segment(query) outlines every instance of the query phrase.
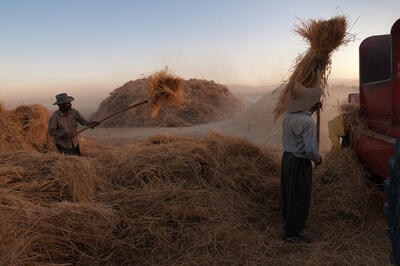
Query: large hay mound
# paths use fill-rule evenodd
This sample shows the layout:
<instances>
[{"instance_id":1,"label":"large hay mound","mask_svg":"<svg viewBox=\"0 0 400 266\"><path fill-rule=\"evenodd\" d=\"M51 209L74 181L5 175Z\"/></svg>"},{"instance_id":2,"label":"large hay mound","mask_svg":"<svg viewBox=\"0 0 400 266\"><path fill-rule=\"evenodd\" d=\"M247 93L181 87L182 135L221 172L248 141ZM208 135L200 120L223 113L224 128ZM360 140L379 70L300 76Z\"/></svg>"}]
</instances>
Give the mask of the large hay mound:
<instances>
[{"instance_id":1,"label":"large hay mound","mask_svg":"<svg viewBox=\"0 0 400 266\"><path fill-rule=\"evenodd\" d=\"M182 107L165 105L161 107L157 116L152 118L151 114L153 106L149 105L143 106L121 114L113 118L102 123L102 127L137 127L142 126L147 127L158 126L173 127L207 123L218 120L226 119L231 117L242 108L241 102L231 93L227 87L213 82L204 80L191 79L183 81L182 91L185 96L185 102ZM110 93L110 96L101 103L98 109L91 117L92 120L100 120L109 115L127 107L133 103L145 100L150 98L150 79L139 79L127 83Z\"/></svg>"}]
</instances>

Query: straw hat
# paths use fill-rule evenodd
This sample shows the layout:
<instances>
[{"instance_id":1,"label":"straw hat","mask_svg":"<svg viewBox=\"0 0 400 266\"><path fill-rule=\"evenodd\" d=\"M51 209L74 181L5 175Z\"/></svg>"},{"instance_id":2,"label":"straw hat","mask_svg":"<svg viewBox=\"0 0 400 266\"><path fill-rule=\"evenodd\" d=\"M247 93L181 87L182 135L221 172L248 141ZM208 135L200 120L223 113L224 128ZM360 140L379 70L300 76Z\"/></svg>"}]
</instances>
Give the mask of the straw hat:
<instances>
[{"instance_id":1,"label":"straw hat","mask_svg":"<svg viewBox=\"0 0 400 266\"><path fill-rule=\"evenodd\" d=\"M307 88L303 86L303 85L296 81L293 88L291 95L291 99L288 102L286 107L286 111L291 113L296 112L307 110L320 101L322 93L322 90L319 88Z\"/></svg>"},{"instance_id":2,"label":"straw hat","mask_svg":"<svg viewBox=\"0 0 400 266\"><path fill-rule=\"evenodd\" d=\"M73 101L74 99L73 97L69 96L65 93L61 93L61 94L56 95L56 99L57 101L52 105L58 105L69 102Z\"/></svg>"}]
</instances>

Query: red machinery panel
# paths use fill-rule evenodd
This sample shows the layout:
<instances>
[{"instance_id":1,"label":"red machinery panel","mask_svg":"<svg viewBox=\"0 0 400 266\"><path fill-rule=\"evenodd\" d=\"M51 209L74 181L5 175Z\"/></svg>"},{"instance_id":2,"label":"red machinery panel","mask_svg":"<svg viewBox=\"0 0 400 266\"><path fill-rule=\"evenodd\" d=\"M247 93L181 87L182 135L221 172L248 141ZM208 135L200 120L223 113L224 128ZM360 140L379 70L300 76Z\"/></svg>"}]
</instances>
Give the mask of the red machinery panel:
<instances>
[{"instance_id":1,"label":"red machinery panel","mask_svg":"<svg viewBox=\"0 0 400 266\"><path fill-rule=\"evenodd\" d=\"M367 136L361 136L357 141L356 149L355 150L359 157L368 164L369 167L372 172L380 176L385 178L389 176L388 167L388 159L393 156L394 149L394 145L391 143L371 137Z\"/></svg>"},{"instance_id":2,"label":"red machinery panel","mask_svg":"<svg viewBox=\"0 0 400 266\"><path fill-rule=\"evenodd\" d=\"M371 136L363 136L359 138L356 148L357 155L368 164L371 171L383 178L388 177L388 159L393 156L394 146L393 141L384 141L387 139L395 138L400 139L400 18L393 26L391 30L391 34L385 35L373 36L366 39L360 44L359 54L360 66L360 111L361 115L367 122L370 129L383 135L389 138L375 138Z\"/></svg>"},{"instance_id":3,"label":"red machinery panel","mask_svg":"<svg viewBox=\"0 0 400 266\"><path fill-rule=\"evenodd\" d=\"M361 84L360 91L360 102L362 103L360 111L362 116L366 118L368 122L373 123L384 124L388 126L392 126L392 83L391 79L386 81L375 82L369 83Z\"/></svg>"},{"instance_id":4,"label":"red machinery panel","mask_svg":"<svg viewBox=\"0 0 400 266\"><path fill-rule=\"evenodd\" d=\"M391 35L380 35L366 38L360 45L359 51L360 69L360 113L368 122L381 124L382 123L388 126L392 126L392 97L391 66L391 42L392 40Z\"/></svg>"},{"instance_id":5,"label":"red machinery panel","mask_svg":"<svg viewBox=\"0 0 400 266\"><path fill-rule=\"evenodd\" d=\"M392 72L393 80L393 114L394 118L393 121L393 125L400 125L400 18L392 27L391 31L392 41L392 46L393 68ZM396 137L400 139L400 134Z\"/></svg>"}]
</instances>

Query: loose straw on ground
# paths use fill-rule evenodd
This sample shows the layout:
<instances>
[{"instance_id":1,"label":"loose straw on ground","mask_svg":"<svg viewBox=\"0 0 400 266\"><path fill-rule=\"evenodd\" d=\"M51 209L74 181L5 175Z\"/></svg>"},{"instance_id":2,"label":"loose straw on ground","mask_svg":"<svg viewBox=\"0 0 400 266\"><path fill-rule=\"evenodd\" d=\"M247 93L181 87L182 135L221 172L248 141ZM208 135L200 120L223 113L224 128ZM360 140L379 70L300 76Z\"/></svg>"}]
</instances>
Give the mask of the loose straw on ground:
<instances>
[{"instance_id":1,"label":"loose straw on ground","mask_svg":"<svg viewBox=\"0 0 400 266\"><path fill-rule=\"evenodd\" d=\"M389 244L380 235L386 224L384 215L376 211L365 182L365 173L354 154L350 150L331 153L313 178L313 202L306 232L315 243L308 245L294 244L283 242L283 221L281 217L280 198L279 164L269 152L244 140L215 133L211 133L203 138L156 136L125 147L99 151L94 158L87 158L50 153L46 154L31 153L0 154L0 177L4 184L0 188L0 261L5 265L118 265L201 264L314 265L329 264L352 265L388 265Z\"/></svg>"},{"instance_id":2,"label":"loose straw on ground","mask_svg":"<svg viewBox=\"0 0 400 266\"><path fill-rule=\"evenodd\" d=\"M345 45L354 39L354 36L348 33L348 22L346 16L337 16L328 20L318 19L312 19L305 21L301 21L300 25L296 25L295 32L305 39L310 46L307 51L296 58L291 74L285 85L280 93L278 101L275 106L274 111L274 116L275 122L285 111L287 103L291 97L292 89L296 81L309 88L315 86L318 81L318 71L320 71L321 87L325 96L327 85L327 80L330 73L331 61L331 56L334 51L338 49L341 45Z\"/></svg>"}]
</instances>

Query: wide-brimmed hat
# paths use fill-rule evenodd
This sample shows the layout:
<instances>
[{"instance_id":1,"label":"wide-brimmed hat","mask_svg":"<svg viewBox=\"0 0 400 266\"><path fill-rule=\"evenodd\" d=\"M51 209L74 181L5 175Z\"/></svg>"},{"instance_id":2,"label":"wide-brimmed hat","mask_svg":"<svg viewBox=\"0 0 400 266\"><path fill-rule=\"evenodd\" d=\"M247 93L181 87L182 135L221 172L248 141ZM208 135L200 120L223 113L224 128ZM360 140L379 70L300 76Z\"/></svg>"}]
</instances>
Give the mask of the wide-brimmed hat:
<instances>
[{"instance_id":1,"label":"wide-brimmed hat","mask_svg":"<svg viewBox=\"0 0 400 266\"><path fill-rule=\"evenodd\" d=\"M74 99L73 97L69 96L65 93L60 93L62 94L59 94L55 96L57 101L52 105L58 105L69 102L73 101Z\"/></svg>"},{"instance_id":2,"label":"wide-brimmed hat","mask_svg":"<svg viewBox=\"0 0 400 266\"><path fill-rule=\"evenodd\" d=\"M293 113L294 112L298 112L310 109L313 105L321 101L321 98L322 92L321 88L307 88L303 86L303 85L296 81L294 85L290 100L288 102L286 106L286 111L289 112Z\"/></svg>"}]
</instances>

